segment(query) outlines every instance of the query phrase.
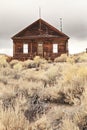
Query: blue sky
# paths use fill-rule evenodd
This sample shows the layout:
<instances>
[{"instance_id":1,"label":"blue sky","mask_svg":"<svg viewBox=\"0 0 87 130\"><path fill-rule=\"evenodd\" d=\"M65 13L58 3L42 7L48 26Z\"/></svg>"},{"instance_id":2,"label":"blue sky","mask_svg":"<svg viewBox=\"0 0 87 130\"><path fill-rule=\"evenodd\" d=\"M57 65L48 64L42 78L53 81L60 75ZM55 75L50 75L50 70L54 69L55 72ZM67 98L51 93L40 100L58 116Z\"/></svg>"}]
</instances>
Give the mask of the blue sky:
<instances>
[{"instance_id":1,"label":"blue sky","mask_svg":"<svg viewBox=\"0 0 87 130\"><path fill-rule=\"evenodd\" d=\"M60 29L60 18L62 18L63 30L63 32L69 36L70 37L69 44L69 50L70 54L74 53L78 53L84 51L87 47L87 0L46 0L0 0L0 41L0 53L5 53L9 55L12 55L13 50L13 46L11 38L13 35L20 31L27 26L38 19L39 17L39 7L41 7L41 15L42 19L43 19L57 28Z\"/></svg>"}]
</instances>

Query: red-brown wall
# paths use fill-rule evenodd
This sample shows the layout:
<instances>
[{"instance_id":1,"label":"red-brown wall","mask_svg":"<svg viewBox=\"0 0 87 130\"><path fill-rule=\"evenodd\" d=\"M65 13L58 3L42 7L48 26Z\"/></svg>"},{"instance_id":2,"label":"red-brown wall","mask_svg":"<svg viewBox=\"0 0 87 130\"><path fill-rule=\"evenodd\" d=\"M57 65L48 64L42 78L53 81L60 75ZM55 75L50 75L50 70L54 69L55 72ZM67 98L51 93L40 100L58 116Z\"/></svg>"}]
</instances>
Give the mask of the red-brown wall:
<instances>
[{"instance_id":1,"label":"red-brown wall","mask_svg":"<svg viewBox=\"0 0 87 130\"><path fill-rule=\"evenodd\" d=\"M20 60L23 60L35 57L37 54L38 56L38 43L39 41L43 41L43 57L47 59L54 59L64 53L68 53L67 46L67 39L63 38L59 38L55 39L57 38L53 39L55 38L46 39L42 38L42 39L27 40L14 40L13 45L13 57ZM29 48L28 50L29 50L28 54L23 54L23 44L26 43L27 43ZM58 53L53 53L53 45L54 43L58 44Z\"/></svg>"}]
</instances>

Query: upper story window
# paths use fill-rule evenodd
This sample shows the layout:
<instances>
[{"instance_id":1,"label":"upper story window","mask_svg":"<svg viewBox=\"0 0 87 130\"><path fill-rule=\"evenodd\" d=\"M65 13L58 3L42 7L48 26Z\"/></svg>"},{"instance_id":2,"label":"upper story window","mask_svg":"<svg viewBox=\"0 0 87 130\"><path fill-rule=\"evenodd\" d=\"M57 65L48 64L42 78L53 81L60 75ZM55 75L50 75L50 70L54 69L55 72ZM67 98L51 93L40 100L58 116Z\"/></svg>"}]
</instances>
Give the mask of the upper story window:
<instances>
[{"instance_id":1,"label":"upper story window","mask_svg":"<svg viewBox=\"0 0 87 130\"><path fill-rule=\"evenodd\" d=\"M23 45L23 52L24 54L28 54L28 45L29 44L25 43Z\"/></svg>"},{"instance_id":2,"label":"upper story window","mask_svg":"<svg viewBox=\"0 0 87 130\"><path fill-rule=\"evenodd\" d=\"M58 53L58 44L54 43L56 44L53 44L53 53Z\"/></svg>"}]
</instances>

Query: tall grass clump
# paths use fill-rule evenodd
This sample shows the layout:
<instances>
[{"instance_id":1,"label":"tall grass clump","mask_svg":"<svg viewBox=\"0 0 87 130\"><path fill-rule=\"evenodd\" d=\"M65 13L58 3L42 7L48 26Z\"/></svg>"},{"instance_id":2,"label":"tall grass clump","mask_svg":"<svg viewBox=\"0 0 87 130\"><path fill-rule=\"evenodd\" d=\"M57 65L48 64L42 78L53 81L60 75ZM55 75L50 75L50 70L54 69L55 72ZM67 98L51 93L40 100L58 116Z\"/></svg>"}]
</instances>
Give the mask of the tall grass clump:
<instances>
[{"instance_id":1,"label":"tall grass clump","mask_svg":"<svg viewBox=\"0 0 87 130\"><path fill-rule=\"evenodd\" d=\"M2 68L9 67L9 63L7 61L8 57L4 55L0 55L0 67Z\"/></svg>"},{"instance_id":2,"label":"tall grass clump","mask_svg":"<svg viewBox=\"0 0 87 130\"><path fill-rule=\"evenodd\" d=\"M80 54L76 56L75 57L77 61L78 62L82 63L83 62L87 62L87 53L84 53Z\"/></svg>"},{"instance_id":3,"label":"tall grass clump","mask_svg":"<svg viewBox=\"0 0 87 130\"><path fill-rule=\"evenodd\" d=\"M55 60L53 61L58 62L66 62L67 60L67 54L63 54L59 57L55 58Z\"/></svg>"},{"instance_id":4,"label":"tall grass clump","mask_svg":"<svg viewBox=\"0 0 87 130\"><path fill-rule=\"evenodd\" d=\"M48 62L43 58L40 57L40 56L36 56L34 57L34 61L38 66L40 63L44 64Z\"/></svg>"},{"instance_id":5,"label":"tall grass clump","mask_svg":"<svg viewBox=\"0 0 87 130\"><path fill-rule=\"evenodd\" d=\"M29 124L29 122L25 119L24 115L20 112L19 113L17 109L16 108L17 111L12 111L14 110L9 111L11 110L5 111L2 110L0 113L0 129L3 130L19 130L17 129L24 130L31 130Z\"/></svg>"},{"instance_id":6,"label":"tall grass clump","mask_svg":"<svg viewBox=\"0 0 87 130\"><path fill-rule=\"evenodd\" d=\"M63 92L62 90L61 93L64 99L64 102L71 104L77 104L79 102L80 104L81 100L81 95L82 97L84 90L85 92L85 85L87 81L87 67L85 66L86 67L82 66L78 66L72 65L71 67L66 69L63 73L64 74L63 77L63 81L61 85L62 85Z\"/></svg>"}]
</instances>

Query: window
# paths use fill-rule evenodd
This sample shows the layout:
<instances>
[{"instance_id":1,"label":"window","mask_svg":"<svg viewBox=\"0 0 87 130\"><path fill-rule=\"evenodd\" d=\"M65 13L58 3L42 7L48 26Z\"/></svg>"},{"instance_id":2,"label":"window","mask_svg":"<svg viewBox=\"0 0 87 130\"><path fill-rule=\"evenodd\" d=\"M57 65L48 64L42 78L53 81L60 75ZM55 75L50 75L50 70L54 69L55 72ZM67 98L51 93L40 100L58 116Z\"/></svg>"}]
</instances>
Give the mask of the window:
<instances>
[{"instance_id":1,"label":"window","mask_svg":"<svg viewBox=\"0 0 87 130\"><path fill-rule=\"evenodd\" d=\"M53 53L58 53L58 44L53 44Z\"/></svg>"},{"instance_id":2,"label":"window","mask_svg":"<svg viewBox=\"0 0 87 130\"><path fill-rule=\"evenodd\" d=\"M28 52L28 44L23 44L23 53L27 54Z\"/></svg>"}]
</instances>

